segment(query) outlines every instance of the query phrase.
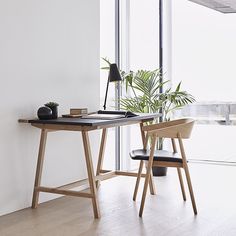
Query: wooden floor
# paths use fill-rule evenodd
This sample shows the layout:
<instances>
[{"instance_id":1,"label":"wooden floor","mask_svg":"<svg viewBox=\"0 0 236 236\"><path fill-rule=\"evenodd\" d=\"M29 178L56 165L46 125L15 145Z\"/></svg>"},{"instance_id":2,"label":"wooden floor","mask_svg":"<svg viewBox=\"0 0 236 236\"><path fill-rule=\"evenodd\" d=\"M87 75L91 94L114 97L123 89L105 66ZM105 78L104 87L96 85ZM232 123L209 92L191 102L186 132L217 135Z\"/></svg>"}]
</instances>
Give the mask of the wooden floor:
<instances>
[{"instance_id":1,"label":"wooden floor","mask_svg":"<svg viewBox=\"0 0 236 236\"><path fill-rule=\"evenodd\" d=\"M169 169L167 177L155 178L158 194L152 197L148 194L144 211L143 217L139 219L138 214L141 194L139 192L137 202L132 202L132 193L134 186L134 178L130 177L119 177L103 182L99 190L99 199L101 210L102 218L94 221L92 208L90 200L86 199L71 197L64 197L42 204L35 210L27 209L4 216L0 218L0 236L7 236L15 235L20 236L73 236L77 235L90 236L96 235L107 236L123 236L154 235L162 236L166 235L171 236L200 235L225 236L236 235L236 167L196 164L189 164L199 213L194 217L189 196L187 194L187 203L183 202L175 169Z\"/></svg>"}]
</instances>

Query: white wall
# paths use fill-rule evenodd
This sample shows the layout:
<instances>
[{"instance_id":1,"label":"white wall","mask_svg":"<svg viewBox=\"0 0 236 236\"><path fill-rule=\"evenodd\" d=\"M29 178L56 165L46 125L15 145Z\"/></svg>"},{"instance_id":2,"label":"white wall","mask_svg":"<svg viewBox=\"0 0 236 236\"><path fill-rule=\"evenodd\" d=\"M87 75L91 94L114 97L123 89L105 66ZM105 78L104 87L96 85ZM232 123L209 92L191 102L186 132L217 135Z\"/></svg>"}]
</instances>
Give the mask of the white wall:
<instances>
[{"instance_id":1,"label":"white wall","mask_svg":"<svg viewBox=\"0 0 236 236\"><path fill-rule=\"evenodd\" d=\"M68 112L70 107L88 107L90 111L97 110L99 106L99 1L88 0L0 0L0 111L1 115L0 130L0 215L30 206L32 194L40 131L28 125L17 123L18 118L34 117L39 106L51 100L60 103L59 110L61 114ZM50 186L61 185L85 177L85 165L81 140L81 134L76 132L58 132L49 134L45 165L43 173L43 184ZM91 141L96 153L98 146L97 139L98 135L95 131ZM53 196L41 194L41 202Z\"/></svg>"}]
</instances>

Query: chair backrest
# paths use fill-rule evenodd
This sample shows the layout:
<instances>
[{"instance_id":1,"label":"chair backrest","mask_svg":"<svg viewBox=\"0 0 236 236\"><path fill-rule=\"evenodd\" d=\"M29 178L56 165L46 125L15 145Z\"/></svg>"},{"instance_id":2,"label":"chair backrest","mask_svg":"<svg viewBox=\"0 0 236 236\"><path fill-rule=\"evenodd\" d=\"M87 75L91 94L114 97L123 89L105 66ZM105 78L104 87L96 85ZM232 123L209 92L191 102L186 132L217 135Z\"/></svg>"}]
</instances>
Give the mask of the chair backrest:
<instances>
[{"instance_id":1,"label":"chair backrest","mask_svg":"<svg viewBox=\"0 0 236 236\"><path fill-rule=\"evenodd\" d=\"M194 120L192 119L178 119L173 121L163 122L158 124L148 125L143 127L143 131L147 131L148 135L156 135L157 137L170 138L177 138L182 137L180 138L186 139L190 137L194 123Z\"/></svg>"}]
</instances>

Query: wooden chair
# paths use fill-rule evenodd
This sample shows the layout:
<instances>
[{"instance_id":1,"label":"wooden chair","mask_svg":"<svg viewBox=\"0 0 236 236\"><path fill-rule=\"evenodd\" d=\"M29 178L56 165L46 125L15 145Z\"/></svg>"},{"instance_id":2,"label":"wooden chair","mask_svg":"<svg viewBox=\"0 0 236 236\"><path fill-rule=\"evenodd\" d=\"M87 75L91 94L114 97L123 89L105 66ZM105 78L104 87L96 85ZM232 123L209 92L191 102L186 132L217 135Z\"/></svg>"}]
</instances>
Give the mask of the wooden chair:
<instances>
[{"instance_id":1,"label":"wooden chair","mask_svg":"<svg viewBox=\"0 0 236 236\"><path fill-rule=\"evenodd\" d=\"M187 162L183 144L182 139L187 139L190 137L192 129L194 124L194 120L190 119L180 119L158 124L143 126L142 128L145 133L145 142L144 149L133 150L130 155L133 160L140 160L140 164L137 178L133 196L134 202L136 199L144 162L146 162L147 166L146 174L141 203L139 214L140 218L142 216L148 185L151 178L152 168L153 166L164 167L176 167L179 179L183 197L183 200L186 201L186 196L181 172L181 168L183 168L185 173L190 194L193 208L194 214L197 214L197 210L191 181ZM156 150L157 137L162 138L171 138L172 144L173 152L162 150ZM175 142L175 139L177 139L179 144L180 156L178 156L177 149ZM151 144L150 151L147 147L149 137L151 140Z\"/></svg>"}]
</instances>

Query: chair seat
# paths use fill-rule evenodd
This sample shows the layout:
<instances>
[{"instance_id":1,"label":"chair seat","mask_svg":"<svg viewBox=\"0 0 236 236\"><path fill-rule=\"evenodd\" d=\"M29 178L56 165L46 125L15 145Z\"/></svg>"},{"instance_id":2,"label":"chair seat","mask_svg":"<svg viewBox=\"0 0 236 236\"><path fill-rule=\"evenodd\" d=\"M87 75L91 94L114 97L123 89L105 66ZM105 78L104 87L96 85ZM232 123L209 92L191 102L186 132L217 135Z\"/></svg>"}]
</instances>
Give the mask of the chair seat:
<instances>
[{"instance_id":1,"label":"chair seat","mask_svg":"<svg viewBox=\"0 0 236 236\"><path fill-rule=\"evenodd\" d=\"M154 161L161 161L174 162L183 163L181 158L178 157L178 153L171 152L164 150L156 150L154 154ZM138 149L130 152L130 157L134 160L148 160L150 155L150 150Z\"/></svg>"}]
</instances>

